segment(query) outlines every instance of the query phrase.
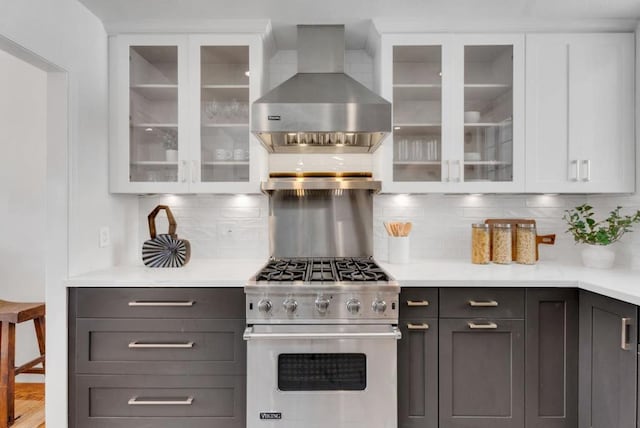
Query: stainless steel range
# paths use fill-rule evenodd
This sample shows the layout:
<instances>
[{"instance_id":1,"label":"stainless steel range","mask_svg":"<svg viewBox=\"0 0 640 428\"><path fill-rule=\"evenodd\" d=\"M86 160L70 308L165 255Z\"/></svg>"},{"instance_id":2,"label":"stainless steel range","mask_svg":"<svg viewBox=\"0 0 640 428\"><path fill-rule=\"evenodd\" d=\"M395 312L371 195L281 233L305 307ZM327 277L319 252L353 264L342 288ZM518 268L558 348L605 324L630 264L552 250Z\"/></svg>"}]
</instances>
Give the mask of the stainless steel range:
<instances>
[{"instance_id":1,"label":"stainless steel range","mask_svg":"<svg viewBox=\"0 0 640 428\"><path fill-rule=\"evenodd\" d=\"M397 428L396 391L396 341L401 337L397 327L399 285L369 257L283 258L270 260L246 285L247 327L244 336L248 342L247 365L247 428L285 428Z\"/></svg>"}]
</instances>

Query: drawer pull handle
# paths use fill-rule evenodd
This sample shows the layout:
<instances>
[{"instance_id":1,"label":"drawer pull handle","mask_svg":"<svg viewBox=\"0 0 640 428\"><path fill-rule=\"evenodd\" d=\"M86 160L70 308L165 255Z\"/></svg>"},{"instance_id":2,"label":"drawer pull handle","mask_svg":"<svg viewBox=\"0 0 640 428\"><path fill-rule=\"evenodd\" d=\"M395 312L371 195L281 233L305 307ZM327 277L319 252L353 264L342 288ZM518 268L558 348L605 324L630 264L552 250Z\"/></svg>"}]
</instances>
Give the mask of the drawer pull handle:
<instances>
[{"instance_id":1,"label":"drawer pull handle","mask_svg":"<svg viewBox=\"0 0 640 428\"><path fill-rule=\"evenodd\" d=\"M430 305L429 301L425 300L419 301L407 300L407 306L412 307L425 307Z\"/></svg>"},{"instance_id":2,"label":"drawer pull handle","mask_svg":"<svg viewBox=\"0 0 640 428\"><path fill-rule=\"evenodd\" d=\"M474 322L468 322L468 327L471 329L497 329L498 327L497 323L491 322L479 324Z\"/></svg>"},{"instance_id":3,"label":"drawer pull handle","mask_svg":"<svg viewBox=\"0 0 640 428\"><path fill-rule=\"evenodd\" d=\"M192 307L196 302L192 300L190 301L132 301L128 303L128 306L133 307Z\"/></svg>"},{"instance_id":4,"label":"drawer pull handle","mask_svg":"<svg viewBox=\"0 0 640 428\"><path fill-rule=\"evenodd\" d=\"M467 303L472 307L496 307L498 306L498 302L494 300L482 301L471 300Z\"/></svg>"},{"instance_id":5,"label":"drawer pull handle","mask_svg":"<svg viewBox=\"0 0 640 428\"><path fill-rule=\"evenodd\" d=\"M137 341L133 341L128 344L128 349L168 349L173 348L173 349L177 348L182 349L193 348L195 343L194 342L176 343L141 343Z\"/></svg>"},{"instance_id":6,"label":"drawer pull handle","mask_svg":"<svg viewBox=\"0 0 640 428\"><path fill-rule=\"evenodd\" d=\"M621 349L626 351L631 350L630 339L630 330L632 318L621 318Z\"/></svg>"},{"instance_id":7,"label":"drawer pull handle","mask_svg":"<svg viewBox=\"0 0 640 428\"><path fill-rule=\"evenodd\" d=\"M408 322L407 327L409 330L428 330L429 328L429 324L425 323L418 324L409 323Z\"/></svg>"},{"instance_id":8,"label":"drawer pull handle","mask_svg":"<svg viewBox=\"0 0 640 428\"><path fill-rule=\"evenodd\" d=\"M192 405L193 401L193 397L188 397L183 400L172 398L168 399L158 398L144 398L134 397L128 400L128 405L149 405L153 406L158 405Z\"/></svg>"}]
</instances>

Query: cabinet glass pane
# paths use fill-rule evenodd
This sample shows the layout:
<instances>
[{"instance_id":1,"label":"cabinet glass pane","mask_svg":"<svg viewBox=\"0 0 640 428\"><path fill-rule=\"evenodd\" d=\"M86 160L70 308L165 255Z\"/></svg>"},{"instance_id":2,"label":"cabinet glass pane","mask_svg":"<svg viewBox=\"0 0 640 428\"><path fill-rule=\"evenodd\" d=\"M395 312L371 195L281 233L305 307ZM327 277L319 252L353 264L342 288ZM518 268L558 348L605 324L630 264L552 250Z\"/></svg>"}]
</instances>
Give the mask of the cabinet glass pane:
<instances>
[{"instance_id":1,"label":"cabinet glass pane","mask_svg":"<svg viewBox=\"0 0 640 428\"><path fill-rule=\"evenodd\" d=\"M394 129L393 133L394 149L393 173L394 181L441 181L442 91L441 77L442 63L442 46L394 46L393 51L393 115Z\"/></svg>"},{"instance_id":2,"label":"cabinet glass pane","mask_svg":"<svg viewBox=\"0 0 640 428\"><path fill-rule=\"evenodd\" d=\"M465 182L486 181L513 181L513 46L466 46L464 51L465 59L464 96L464 178Z\"/></svg>"},{"instance_id":3,"label":"cabinet glass pane","mask_svg":"<svg viewBox=\"0 0 640 428\"><path fill-rule=\"evenodd\" d=\"M130 182L176 182L178 178L178 67L177 59L178 51L177 46L132 46L129 51L130 57L130 86L129 93L130 109L129 113L130 131Z\"/></svg>"},{"instance_id":4,"label":"cabinet glass pane","mask_svg":"<svg viewBox=\"0 0 640 428\"><path fill-rule=\"evenodd\" d=\"M249 46L202 46L201 51L201 182L240 182L249 180Z\"/></svg>"}]
</instances>

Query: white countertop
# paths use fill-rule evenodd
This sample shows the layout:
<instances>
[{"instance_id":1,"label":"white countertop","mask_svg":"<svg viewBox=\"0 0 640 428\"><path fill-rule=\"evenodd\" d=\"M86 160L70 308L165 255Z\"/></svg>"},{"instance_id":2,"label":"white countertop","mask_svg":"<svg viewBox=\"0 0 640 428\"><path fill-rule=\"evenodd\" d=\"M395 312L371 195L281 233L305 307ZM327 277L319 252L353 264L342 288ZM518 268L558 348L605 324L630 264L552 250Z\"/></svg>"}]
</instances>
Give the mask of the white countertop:
<instances>
[{"instance_id":1,"label":"white countertop","mask_svg":"<svg viewBox=\"0 0 640 428\"><path fill-rule=\"evenodd\" d=\"M404 265L391 264L380 262L381 266L397 279L403 287L419 286L428 287L455 287L459 286L504 287L577 287L631 303L640 305L640 270L632 270L619 268L608 270L589 269L581 266L543 262L530 266L516 264L506 265L475 265L465 260L432 259L415 261ZM69 287L139 287L143 286L240 287L265 264L267 260L193 260L183 268L148 268L144 266L122 266L89 273L71 278L65 283Z\"/></svg>"}]
</instances>

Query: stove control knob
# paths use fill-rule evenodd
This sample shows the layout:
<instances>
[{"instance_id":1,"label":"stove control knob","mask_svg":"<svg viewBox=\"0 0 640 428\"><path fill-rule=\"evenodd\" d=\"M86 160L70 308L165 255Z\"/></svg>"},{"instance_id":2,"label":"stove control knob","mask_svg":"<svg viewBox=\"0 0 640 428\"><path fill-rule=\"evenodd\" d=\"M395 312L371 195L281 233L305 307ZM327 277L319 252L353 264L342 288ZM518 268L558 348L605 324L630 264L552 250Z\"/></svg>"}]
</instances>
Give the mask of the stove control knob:
<instances>
[{"instance_id":1,"label":"stove control knob","mask_svg":"<svg viewBox=\"0 0 640 428\"><path fill-rule=\"evenodd\" d=\"M286 299L283 303L283 307L286 312L290 314L292 314L296 311L297 307L297 303L296 300L292 299Z\"/></svg>"},{"instance_id":2,"label":"stove control knob","mask_svg":"<svg viewBox=\"0 0 640 428\"><path fill-rule=\"evenodd\" d=\"M372 308L374 312L382 313L386 311L387 306L386 302L383 300L376 299L372 304Z\"/></svg>"},{"instance_id":3,"label":"stove control knob","mask_svg":"<svg viewBox=\"0 0 640 428\"><path fill-rule=\"evenodd\" d=\"M263 299L258 302L258 310L263 313L267 314L271 312L272 308L272 303L269 299Z\"/></svg>"},{"instance_id":4,"label":"stove control knob","mask_svg":"<svg viewBox=\"0 0 640 428\"><path fill-rule=\"evenodd\" d=\"M330 302L331 301L327 298L322 296L319 296L315 301L315 303L317 310L320 314L324 314L327 312Z\"/></svg>"},{"instance_id":5,"label":"stove control knob","mask_svg":"<svg viewBox=\"0 0 640 428\"><path fill-rule=\"evenodd\" d=\"M347 303L346 305L348 312L354 315L358 313L360 311L361 305L360 301L356 299L350 299Z\"/></svg>"}]
</instances>

